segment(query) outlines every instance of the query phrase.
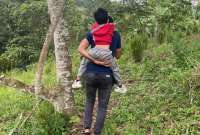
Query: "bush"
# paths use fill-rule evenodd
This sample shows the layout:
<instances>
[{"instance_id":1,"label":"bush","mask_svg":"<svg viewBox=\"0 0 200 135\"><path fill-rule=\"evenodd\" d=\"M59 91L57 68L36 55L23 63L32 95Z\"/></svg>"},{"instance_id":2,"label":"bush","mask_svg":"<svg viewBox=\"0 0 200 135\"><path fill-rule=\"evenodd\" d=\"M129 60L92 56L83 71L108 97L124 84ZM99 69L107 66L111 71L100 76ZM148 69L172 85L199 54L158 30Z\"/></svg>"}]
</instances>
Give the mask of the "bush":
<instances>
[{"instance_id":1,"label":"bush","mask_svg":"<svg viewBox=\"0 0 200 135\"><path fill-rule=\"evenodd\" d=\"M198 38L197 40L193 39L192 40L190 39L176 39L175 41L174 39L172 46L173 44L173 52L175 55L176 59L176 63L177 67L185 69L187 69L185 68L189 69L193 68L198 63L200 58L199 53L200 47Z\"/></svg>"},{"instance_id":2,"label":"bush","mask_svg":"<svg viewBox=\"0 0 200 135\"><path fill-rule=\"evenodd\" d=\"M181 39L176 39L178 40L174 41L173 46L173 51L176 57L176 63L177 67L182 68L187 68L188 66L187 60L187 56L188 56L190 51L189 48L188 46L187 48L187 44L186 41Z\"/></svg>"},{"instance_id":3,"label":"bush","mask_svg":"<svg viewBox=\"0 0 200 135\"><path fill-rule=\"evenodd\" d=\"M0 68L0 72L3 71L12 69L17 67L24 68L29 64L36 61L38 58L42 43L48 27L49 22L49 18L47 12L47 5L45 1L25 1L27 2L19 3L10 2L4 3L0 3L0 6L4 12L0 14L0 18L5 21L0 26L0 31L1 29L0 36L0 62L1 66Z\"/></svg>"},{"instance_id":4,"label":"bush","mask_svg":"<svg viewBox=\"0 0 200 135\"><path fill-rule=\"evenodd\" d=\"M14 68L18 68L26 70L26 66L32 62L32 61L36 61L38 59L39 51L35 49L33 48L35 47L26 47L28 48L22 47L10 47L6 52L1 55L0 56L0 63L1 67L0 68L0 72L13 69Z\"/></svg>"},{"instance_id":5,"label":"bush","mask_svg":"<svg viewBox=\"0 0 200 135\"><path fill-rule=\"evenodd\" d=\"M139 62L142 61L143 57L143 53L146 48L147 48L147 44L148 40L147 36L145 34L137 35L139 34L135 35L130 39L130 43L132 56L135 61L135 62Z\"/></svg>"}]
</instances>

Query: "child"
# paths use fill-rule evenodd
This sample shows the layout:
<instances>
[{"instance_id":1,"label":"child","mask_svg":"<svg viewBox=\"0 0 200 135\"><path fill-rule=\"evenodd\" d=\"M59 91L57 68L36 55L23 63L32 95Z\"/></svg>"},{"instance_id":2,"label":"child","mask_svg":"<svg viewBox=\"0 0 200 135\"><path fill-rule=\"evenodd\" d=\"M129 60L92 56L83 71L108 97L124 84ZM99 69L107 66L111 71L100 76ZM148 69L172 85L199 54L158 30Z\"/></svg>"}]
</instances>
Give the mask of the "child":
<instances>
[{"instance_id":1,"label":"child","mask_svg":"<svg viewBox=\"0 0 200 135\"><path fill-rule=\"evenodd\" d=\"M100 24L97 22L93 24L91 28L91 32L93 36L93 39L95 43L95 47L90 49L89 50L89 54L95 59L101 60L105 60L109 62L111 66L110 66L113 72L113 75L117 86L115 89L116 93L117 92L125 93L127 91L125 86L123 85L122 84L118 67L116 64L114 59L112 55L112 51L109 49L111 44L112 40L113 33L115 29L115 24L111 22L113 22L111 17L109 17L109 22L108 22L104 24ZM88 59L84 58L83 58L80 65L78 72L77 77L72 86L72 88L78 88L82 87L81 83L80 78L84 73L86 70L86 66L89 61Z\"/></svg>"}]
</instances>

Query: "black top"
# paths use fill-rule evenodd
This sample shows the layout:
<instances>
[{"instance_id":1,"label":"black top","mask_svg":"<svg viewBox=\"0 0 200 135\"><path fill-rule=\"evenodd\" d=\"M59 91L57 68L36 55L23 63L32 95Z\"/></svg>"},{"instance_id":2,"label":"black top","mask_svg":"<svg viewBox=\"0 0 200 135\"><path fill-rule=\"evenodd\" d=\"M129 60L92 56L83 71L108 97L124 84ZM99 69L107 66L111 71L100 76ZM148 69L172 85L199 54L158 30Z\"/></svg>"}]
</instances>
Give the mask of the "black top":
<instances>
[{"instance_id":1,"label":"black top","mask_svg":"<svg viewBox=\"0 0 200 135\"><path fill-rule=\"evenodd\" d=\"M86 72L101 73L107 73L112 74L112 71L110 67L107 67L99 65L94 64L94 63L91 62L87 64L87 67ZM115 56L116 50L116 49L120 49L121 47L121 39L120 35L116 30L113 34L112 42L110 46L110 50L112 51L112 55ZM87 39L91 47L91 48L95 47L95 42L94 44L93 36L91 32L88 32L86 35L86 39Z\"/></svg>"}]
</instances>

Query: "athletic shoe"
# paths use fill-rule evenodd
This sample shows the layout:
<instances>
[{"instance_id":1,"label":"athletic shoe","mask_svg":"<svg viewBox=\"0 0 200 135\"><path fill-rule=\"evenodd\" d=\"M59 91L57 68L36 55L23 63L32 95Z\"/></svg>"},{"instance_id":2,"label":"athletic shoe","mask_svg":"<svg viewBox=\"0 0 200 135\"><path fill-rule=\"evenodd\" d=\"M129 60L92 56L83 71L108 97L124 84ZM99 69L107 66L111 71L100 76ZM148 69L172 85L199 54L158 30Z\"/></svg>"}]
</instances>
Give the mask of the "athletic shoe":
<instances>
[{"instance_id":1,"label":"athletic shoe","mask_svg":"<svg viewBox=\"0 0 200 135\"><path fill-rule=\"evenodd\" d=\"M73 90L74 89L77 89L82 87L81 81L79 80L75 80L72 85Z\"/></svg>"},{"instance_id":2,"label":"athletic shoe","mask_svg":"<svg viewBox=\"0 0 200 135\"><path fill-rule=\"evenodd\" d=\"M127 92L127 87L126 86L122 84L120 88L120 86L115 85L114 91L119 93L123 93L123 94Z\"/></svg>"}]
</instances>

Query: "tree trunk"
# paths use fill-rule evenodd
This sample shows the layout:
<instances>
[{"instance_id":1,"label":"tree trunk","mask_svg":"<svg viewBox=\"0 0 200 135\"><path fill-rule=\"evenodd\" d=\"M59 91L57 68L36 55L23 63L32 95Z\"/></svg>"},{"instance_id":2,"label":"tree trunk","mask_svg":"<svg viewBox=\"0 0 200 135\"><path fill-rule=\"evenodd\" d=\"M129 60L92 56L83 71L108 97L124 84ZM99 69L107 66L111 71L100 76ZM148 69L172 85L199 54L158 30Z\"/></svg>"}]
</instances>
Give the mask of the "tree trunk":
<instances>
[{"instance_id":1,"label":"tree trunk","mask_svg":"<svg viewBox=\"0 0 200 135\"><path fill-rule=\"evenodd\" d=\"M58 23L60 19L63 15L64 4L63 7L60 9L59 10L57 16L55 16L55 21L51 23L51 26L50 24L49 29L46 35L45 41L43 45L43 47L40 54L37 70L35 77L35 85L34 83L35 90L35 94L38 95L42 94L43 93L42 84L41 82L44 68L45 62L47 56L49 45L52 41L54 33L55 30Z\"/></svg>"},{"instance_id":2,"label":"tree trunk","mask_svg":"<svg viewBox=\"0 0 200 135\"><path fill-rule=\"evenodd\" d=\"M67 44L68 42L69 34L68 29L64 26L66 26L66 22L65 22L63 14L62 14L60 19L59 20L54 33L54 44L55 48L56 64L56 71L57 75L58 87L60 88L60 92L57 96L53 103L55 107L59 112L72 113L74 112L74 100L72 91L71 86L71 58L69 53ZM63 0L48 0L48 5L51 22L52 23L54 24L56 21L56 17L58 16L60 8L61 10L66 2Z\"/></svg>"}]
</instances>

